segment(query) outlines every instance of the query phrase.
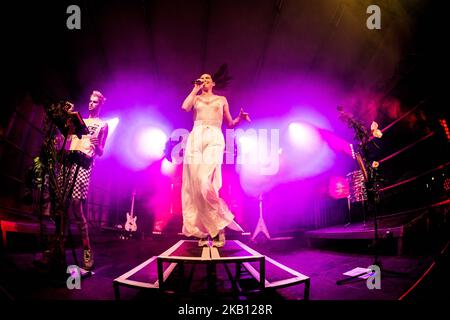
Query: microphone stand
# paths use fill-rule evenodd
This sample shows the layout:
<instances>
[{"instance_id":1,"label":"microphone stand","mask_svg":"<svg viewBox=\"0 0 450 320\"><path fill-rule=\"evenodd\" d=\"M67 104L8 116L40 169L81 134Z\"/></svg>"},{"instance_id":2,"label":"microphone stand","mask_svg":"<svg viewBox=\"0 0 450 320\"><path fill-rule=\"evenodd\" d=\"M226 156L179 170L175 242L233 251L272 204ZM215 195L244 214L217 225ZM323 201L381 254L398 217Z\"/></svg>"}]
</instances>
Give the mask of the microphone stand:
<instances>
[{"instance_id":1,"label":"microphone stand","mask_svg":"<svg viewBox=\"0 0 450 320\"><path fill-rule=\"evenodd\" d=\"M373 141L372 137L362 123L361 123L348 114L339 109L341 119L347 122L348 126L354 130L355 134L354 138L357 142L358 164L363 173L365 183L367 192L367 197L368 211L373 213L374 232L373 251L373 261L372 265L379 267L380 273L386 274L387 273L398 275L404 275L404 273L395 272L383 269L378 250L379 243L378 226L378 205L380 201L380 196L379 192L380 188L380 181L377 169L367 162L369 152L368 147L368 143ZM336 281L336 285L341 285L359 277L368 274L366 270L365 272L343 279ZM379 146L375 144L375 147L379 148Z\"/></svg>"}]
</instances>

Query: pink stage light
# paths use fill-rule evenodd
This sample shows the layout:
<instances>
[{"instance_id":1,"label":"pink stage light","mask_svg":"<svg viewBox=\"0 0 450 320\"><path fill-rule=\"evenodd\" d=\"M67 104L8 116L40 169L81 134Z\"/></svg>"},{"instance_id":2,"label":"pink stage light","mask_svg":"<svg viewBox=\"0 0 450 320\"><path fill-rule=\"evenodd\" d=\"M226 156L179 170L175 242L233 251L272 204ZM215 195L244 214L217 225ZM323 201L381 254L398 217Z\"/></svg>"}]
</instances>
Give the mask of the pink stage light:
<instances>
[{"instance_id":1,"label":"pink stage light","mask_svg":"<svg viewBox=\"0 0 450 320\"><path fill-rule=\"evenodd\" d=\"M257 154L258 150L258 143L257 138L255 135L254 137L249 135L250 136L241 136L239 139L239 144L240 150L242 154Z\"/></svg>"},{"instance_id":2,"label":"pink stage light","mask_svg":"<svg viewBox=\"0 0 450 320\"><path fill-rule=\"evenodd\" d=\"M109 137L113 134L119 123L119 118L117 117L104 121L108 123L108 135Z\"/></svg>"},{"instance_id":3,"label":"pink stage light","mask_svg":"<svg viewBox=\"0 0 450 320\"><path fill-rule=\"evenodd\" d=\"M344 198L348 197L349 193L349 184L346 178L344 177L338 176L334 176L330 178L329 185L329 192L330 196L336 199Z\"/></svg>"},{"instance_id":4,"label":"pink stage light","mask_svg":"<svg viewBox=\"0 0 450 320\"><path fill-rule=\"evenodd\" d=\"M175 170L175 166L177 165L169 161L168 161L165 157L161 163L161 170L162 174L166 175L167 176L171 176L174 174Z\"/></svg>"},{"instance_id":5,"label":"pink stage light","mask_svg":"<svg viewBox=\"0 0 450 320\"><path fill-rule=\"evenodd\" d=\"M137 151L141 157L150 160L154 160L162 158L164 155L165 144L168 138L166 134L162 130L158 128L151 127L143 130L139 133L137 141Z\"/></svg>"},{"instance_id":6,"label":"pink stage light","mask_svg":"<svg viewBox=\"0 0 450 320\"><path fill-rule=\"evenodd\" d=\"M114 133L119 123L119 117L108 119L104 121L108 124L108 136L106 142L104 151L103 158L108 158L112 152L112 149L114 149L113 144L114 146Z\"/></svg>"},{"instance_id":7,"label":"pink stage light","mask_svg":"<svg viewBox=\"0 0 450 320\"><path fill-rule=\"evenodd\" d=\"M294 122L289 124L289 133L291 142L297 147L305 151L314 151L321 142L321 138L319 133L313 126L303 123Z\"/></svg>"}]
</instances>

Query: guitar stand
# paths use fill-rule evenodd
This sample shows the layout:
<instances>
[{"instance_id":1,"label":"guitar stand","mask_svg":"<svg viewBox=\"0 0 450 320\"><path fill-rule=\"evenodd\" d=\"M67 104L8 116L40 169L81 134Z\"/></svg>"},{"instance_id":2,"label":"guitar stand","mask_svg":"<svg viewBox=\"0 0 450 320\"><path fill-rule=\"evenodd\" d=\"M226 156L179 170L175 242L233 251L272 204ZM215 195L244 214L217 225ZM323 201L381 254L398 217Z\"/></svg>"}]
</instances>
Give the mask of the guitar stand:
<instances>
[{"instance_id":1,"label":"guitar stand","mask_svg":"<svg viewBox=\"0 0 450 320\"><path fill-rule=\"evenodd\" d=\"M263 233L269 241L271 238L271 237L263 217L263 202L262 195L260 195L258 199L259 201L259 219L251 240L254 241L259 233Z\"/></svg>"}]
</instances>

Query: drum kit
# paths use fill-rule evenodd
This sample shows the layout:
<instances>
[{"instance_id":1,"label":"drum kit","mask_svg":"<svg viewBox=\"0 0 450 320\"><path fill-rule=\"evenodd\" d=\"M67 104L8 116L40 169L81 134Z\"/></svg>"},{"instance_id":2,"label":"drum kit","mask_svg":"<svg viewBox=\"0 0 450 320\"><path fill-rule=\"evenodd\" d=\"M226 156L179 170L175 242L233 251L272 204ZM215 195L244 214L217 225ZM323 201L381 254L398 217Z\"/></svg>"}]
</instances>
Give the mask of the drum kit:
<instances>
[{"instance_id":1,"label":"drum kit","mask_svg":"<svg viewBox=\"0 0 450 320\"><path fill-rule=\"evenodd\" d=\"M347 174L346 177L349 184L349 196L348 196L350 203L360 202L363 201L367 201L367 192L365 184L365 180L363 174L361 170L356 170Z\"/></svg>"}]
</instances>

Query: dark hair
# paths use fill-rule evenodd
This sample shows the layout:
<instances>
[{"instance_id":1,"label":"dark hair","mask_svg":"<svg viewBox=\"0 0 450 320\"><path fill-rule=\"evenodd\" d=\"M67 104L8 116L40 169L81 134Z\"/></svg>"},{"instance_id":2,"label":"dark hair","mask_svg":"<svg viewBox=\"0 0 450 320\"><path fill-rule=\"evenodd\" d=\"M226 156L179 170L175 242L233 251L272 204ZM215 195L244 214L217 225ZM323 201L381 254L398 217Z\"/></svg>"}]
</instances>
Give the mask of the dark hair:
<instances>
[{"instance_id":1,"label":"dark hair","mask_svg":"<svg viewBox=\"0 0 450 320\"><path fill-rule=\"evenodd\" d=\"M215 85L215 89L226 89L229 85L231 81L233 78L228 75L228 65L226 64L222 64L220 68L212 75L212 80L214 81Z\"/></svg>"}]
</instances>

